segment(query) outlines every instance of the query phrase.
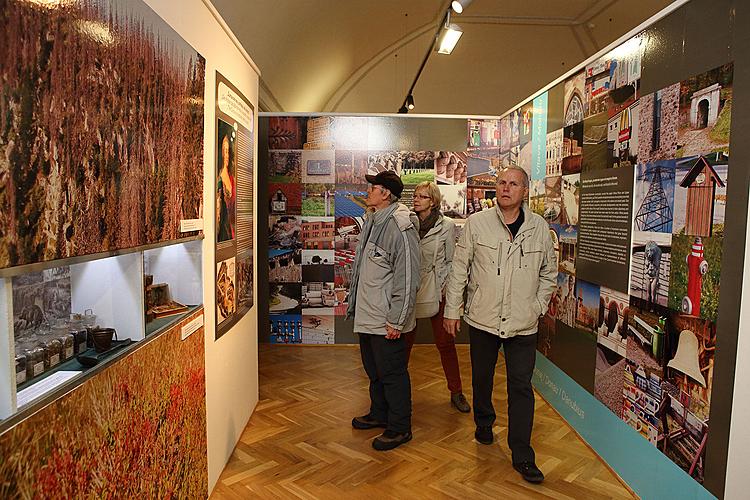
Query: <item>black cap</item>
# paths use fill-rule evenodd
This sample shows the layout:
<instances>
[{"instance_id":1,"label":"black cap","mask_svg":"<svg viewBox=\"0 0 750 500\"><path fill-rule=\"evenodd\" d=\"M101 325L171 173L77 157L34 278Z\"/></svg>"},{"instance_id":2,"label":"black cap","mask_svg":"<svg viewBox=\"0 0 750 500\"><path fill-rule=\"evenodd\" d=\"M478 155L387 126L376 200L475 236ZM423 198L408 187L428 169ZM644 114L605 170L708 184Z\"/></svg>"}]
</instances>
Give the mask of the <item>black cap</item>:
<instances>
[{"instance_id":1,"label":"black cap","mask_svg":"<svg viewBox=\"0 0 750 500\"><path fill-rule=\"evenodd\" d=\"M384 187L389 190L392 194L398 198L400 198L404 185L397 173L391 170L380 172L376 175L365 175L366 180L373 185L379 185Z\"/></svg>"}]
</instances>

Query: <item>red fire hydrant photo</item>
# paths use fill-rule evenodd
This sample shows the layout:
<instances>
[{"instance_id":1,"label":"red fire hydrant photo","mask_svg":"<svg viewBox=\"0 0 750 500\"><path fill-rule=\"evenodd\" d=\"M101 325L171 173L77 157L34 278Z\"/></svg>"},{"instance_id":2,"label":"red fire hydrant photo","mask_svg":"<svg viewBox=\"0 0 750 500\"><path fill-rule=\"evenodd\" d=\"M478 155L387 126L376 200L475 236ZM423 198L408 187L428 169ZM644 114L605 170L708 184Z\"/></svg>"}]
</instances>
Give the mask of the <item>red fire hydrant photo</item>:
<instances>
[{"instance_id":1,"label":"red fire hydrant photo","mask_svg":"<svg viewBox=\"0 0 750 500\"><path fill-rule=\"evenodd\" d=\"M682 300L682 312L689 315L698 316L700 313L700 305L702 282L702 277L708 270L708 263L703 257L703 246L701 237L696 237L692 245L690 254L686 256L688 272L687 294Z\"/></svg>"}]
</instances>

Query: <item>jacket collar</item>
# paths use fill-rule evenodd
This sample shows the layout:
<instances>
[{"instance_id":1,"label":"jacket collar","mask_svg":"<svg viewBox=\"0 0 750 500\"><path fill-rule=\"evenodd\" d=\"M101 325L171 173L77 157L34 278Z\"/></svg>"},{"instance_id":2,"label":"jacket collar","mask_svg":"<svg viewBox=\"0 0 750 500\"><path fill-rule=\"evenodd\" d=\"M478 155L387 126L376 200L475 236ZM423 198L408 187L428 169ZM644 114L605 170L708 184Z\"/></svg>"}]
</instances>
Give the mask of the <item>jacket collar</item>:
<instances>
[{"instance_id":1,"label":"jacket collar","mask_svg":"<svg viewBox=\"0 0 750 500\"><path fill-rule=\"evenodd\" d=\"M520 209L523 213L524 217L524 221L516 234L516 238L522 233L531 228L530 223L530 212L528 207L525 202L521 205ZM495 205L495 212L500 222L506 229L510 233L508 226L505 222L502 212L499 205Z\"/></svg>"}]
</instances>

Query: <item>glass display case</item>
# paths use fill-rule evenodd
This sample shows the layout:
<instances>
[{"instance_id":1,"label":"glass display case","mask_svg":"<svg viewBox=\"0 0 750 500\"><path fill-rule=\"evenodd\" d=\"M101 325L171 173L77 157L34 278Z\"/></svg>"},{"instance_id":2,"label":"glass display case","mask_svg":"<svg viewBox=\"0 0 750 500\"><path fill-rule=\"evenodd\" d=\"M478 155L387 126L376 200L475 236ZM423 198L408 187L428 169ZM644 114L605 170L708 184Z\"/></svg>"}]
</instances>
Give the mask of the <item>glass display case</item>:
<instances>
[{"instance_id":1,"label":"glass display case","mask_svg":"<svg viewBox=\"0 0 750 500\"><path fill-rule=\"evenodd\" d=\"M202 304L202 238L194 239L157 247L144 248L103 258L78 259L3 271L0 293L0 326L7 341L0 342L0 365L4 371L0 383L0 420L31 412L39 404L43 404L70 390L94 373L99 371L189 314Z\"/></svg>"}]
</instances>

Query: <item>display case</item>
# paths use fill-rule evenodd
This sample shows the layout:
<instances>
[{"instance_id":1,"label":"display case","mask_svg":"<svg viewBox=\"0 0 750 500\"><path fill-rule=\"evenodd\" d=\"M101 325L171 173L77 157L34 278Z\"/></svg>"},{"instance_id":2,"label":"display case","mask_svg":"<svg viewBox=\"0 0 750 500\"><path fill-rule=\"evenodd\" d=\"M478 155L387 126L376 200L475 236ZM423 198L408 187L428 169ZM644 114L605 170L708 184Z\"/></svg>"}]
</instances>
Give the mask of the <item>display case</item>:
<instances>
[{"instance_id":1,"label":"display case","mask_svg":"<svg viewBox=\"0 0 750 500\"><path fill-rule=\"evenodd\" d=\"M202 238L193 238L167 245L141 248L115 255L73 261L69 260L21 268L3 270L0 298L0 326L3 337L0 349L2 376L0 383L0 420L19 418L72 389L95 373L136 349L143 343L182 319L202 305Z\"/></svg>"}]
</instances>

